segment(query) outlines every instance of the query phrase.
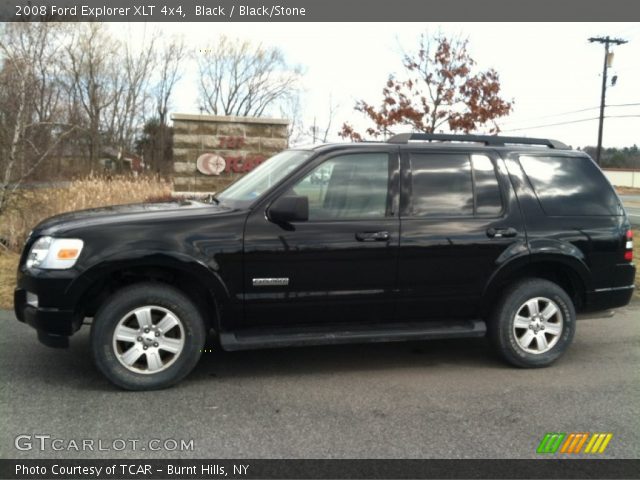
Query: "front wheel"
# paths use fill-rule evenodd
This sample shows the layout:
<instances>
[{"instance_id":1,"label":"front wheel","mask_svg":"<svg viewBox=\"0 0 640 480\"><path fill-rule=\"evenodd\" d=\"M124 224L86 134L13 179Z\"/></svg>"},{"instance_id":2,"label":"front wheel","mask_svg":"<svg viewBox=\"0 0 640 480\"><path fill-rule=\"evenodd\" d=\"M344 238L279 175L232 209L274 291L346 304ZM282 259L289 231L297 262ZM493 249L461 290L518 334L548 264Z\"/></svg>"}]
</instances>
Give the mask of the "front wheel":
<instances>
[{"instance_id":1,"label":"front wheel","mask_svg":"<svg viewBox=\"0 0 640 480\"><path fill-rule=\"evenodd\" d=\"M91 341L94 359L97 366L110 381L120 387L131 390L150 390L164 388L177 383L193 369L199 360L206 336L206 328L200 311L182 292L170 286L156 283L146 283L129 286L118 291L103 304L95 316L91 332Z\"/></svg>"},{"instance_id":2,"label":"front wheel","mask_svg":"<svg viewBox=\"0 0 640 480\"><path fill-rule=\"evenodd\" d=\"M564 290L555 283L541 279L527 279L516 284L505 293L495 310L489 323L491 339L501 356L510 363L517 366L527 368L544 367L556 361L565 351L572 341L575 331L575 311L572 301Z\"/></svg>"}]
</instances>

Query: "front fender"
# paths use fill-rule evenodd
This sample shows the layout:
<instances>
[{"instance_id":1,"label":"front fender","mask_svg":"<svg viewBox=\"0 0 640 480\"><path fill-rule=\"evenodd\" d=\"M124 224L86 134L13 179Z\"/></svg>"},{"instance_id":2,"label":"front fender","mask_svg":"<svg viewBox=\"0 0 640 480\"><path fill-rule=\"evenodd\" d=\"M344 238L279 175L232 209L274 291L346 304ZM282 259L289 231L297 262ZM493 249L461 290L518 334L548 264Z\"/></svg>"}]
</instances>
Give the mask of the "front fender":
<instances>
[{"instance_id":1,"label":"front fender","mask_svg":"<svg viewBox=\"0 0 640 480\"><path fill-rule=\"evenodd\" d=\"M225 302L229 300L229 291L225 283L217 271L205 262L184 253L163 250L151 251L147 248L143 251L137 250L122 249L122 252L114 252L85 270L71 282L66 293L77 302L94 286L118 271L146 267L151 267L161 269L166 269L183 272L195 278L198 282L206 287L213 295L217 302Z\"/></svg>"}]
</instances>

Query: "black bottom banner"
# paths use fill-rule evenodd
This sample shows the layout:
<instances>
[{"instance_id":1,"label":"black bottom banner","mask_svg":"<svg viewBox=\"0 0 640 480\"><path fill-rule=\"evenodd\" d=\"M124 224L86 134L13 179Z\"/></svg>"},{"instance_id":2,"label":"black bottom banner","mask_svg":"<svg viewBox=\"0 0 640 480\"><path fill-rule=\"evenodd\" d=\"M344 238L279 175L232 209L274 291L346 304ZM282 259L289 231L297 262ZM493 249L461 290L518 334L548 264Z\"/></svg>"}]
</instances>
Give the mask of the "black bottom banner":
<instances>
[{"instance_id":1,"label":"black bottom banner","mask_svg":"<svg viewBox=\"0 0 640 480\"><path fill-rule=\"evenodd\" d=\"M51 459L33 460L1 459L0 464L0 478L5 479L121 479L125 478L142 479L214 479L218 478L275 479L413 479L510 478L514 479L539 478L561 479L565 478L640 479L640 460L604 460L600 459L542 460L402 460L395 459L383 460L218 460L200 459L144 460L115 459L109 460L55 460Z\"/></svg>"}]
</instances>

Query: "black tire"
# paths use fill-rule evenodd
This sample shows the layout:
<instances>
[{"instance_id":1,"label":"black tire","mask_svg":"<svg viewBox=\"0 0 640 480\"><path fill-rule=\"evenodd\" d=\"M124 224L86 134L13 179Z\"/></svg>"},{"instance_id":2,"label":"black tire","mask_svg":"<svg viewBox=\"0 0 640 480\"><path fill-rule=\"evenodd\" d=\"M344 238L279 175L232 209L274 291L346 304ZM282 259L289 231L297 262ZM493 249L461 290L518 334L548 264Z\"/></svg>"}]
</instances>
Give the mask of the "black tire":
<instances>
[{"instance_id":1,"label":"black tire","mask_svg":"<svg viewBox=\"0 0 640 480\"><path fill-rule=\"evenodd\" d=\"M534 368L545 367L556 361L566 350L572 341L575 331L575 308L570 298L564 290L555 283L541 279L534 278L521 281L509 288L502 297L489 320L489 336L497 351L505 360L513 365L524 368ZM551 319L555 326L546 324L546 330L539 328L546 323L535 318L536 314L530 312L530 307L525 307L526 302L539 299L538 307L552 304L551 311L556 307L561 317L555 315ZM528 328L522 328L524 318L534 317ZM535 335L528 349L523 346L530 338ZM514 328L517 313L519 314L518 327ZM538 334L543 334L545 338L538 343ZM527 350L538 350L542 353L533 353ZM558 328L561 332L557 335L552 336ZM552 301L545 304L544 299ZM529 336L525 340L525 334ZM547 342L546 346L541 342ZM549 333L553 328L554 332Z\"/></svg>"},{"instance_id":2,"label":"black tire","mask_svg":"<svg viewBox=\"0 0 640 480\"><path fill-rule=\"evenodd\" d=\"M128 390L152 390L166 388L178 382L191 372L196 365L201 355L207 332L202 314L190 299L177 289L165 284L148 282L136 284L122 288L106 300L95 315L91 330L91 344L94 360L99 370L115 385ZM128 316L130 312L145 306L156 306L150 317L156 316L155 323L152 319L152 329L158 327L164 309L172 314L178 321L172 333L167 329L167 338L173 334L181 344L181 350L176 355L163 350L162 355L170 360L163 360L163 368L156 373L137 373L144 371L144 366L133 372L134 365L128 368L120 361L116 348L136 347L142 349L151 338L138 337L129 343L116 343L114 339L116 328L125 317L129 317L128 323L134 321L132 329L141 328L136 315ZM146 353L155 345L149 345L143 354L148 372L151 366ZM164 335L158 332L158 336L164 339Z\"/></svg>"}]
</instances>

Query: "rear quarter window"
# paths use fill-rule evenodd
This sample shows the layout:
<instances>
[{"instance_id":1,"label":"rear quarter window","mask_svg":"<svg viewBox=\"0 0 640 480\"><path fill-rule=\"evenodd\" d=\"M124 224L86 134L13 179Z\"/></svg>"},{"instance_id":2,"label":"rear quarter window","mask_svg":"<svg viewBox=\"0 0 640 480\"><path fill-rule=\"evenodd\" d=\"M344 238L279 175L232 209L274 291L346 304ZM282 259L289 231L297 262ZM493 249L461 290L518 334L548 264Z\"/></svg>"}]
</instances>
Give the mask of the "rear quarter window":
<instances>
[{"instance_id":1,"label":"rear quarter window","mask_svg":"<svg viewBox=\"0 0 640 480\"><path fill-rule=\"evenodd\" d=\"M545 213L551 216L597 216L620 215L617 197L611 186L597 165L588 157L556 156L531 156L521 155L519 159L523 169L531 184Z\"/></svg>"}]
</instances>

